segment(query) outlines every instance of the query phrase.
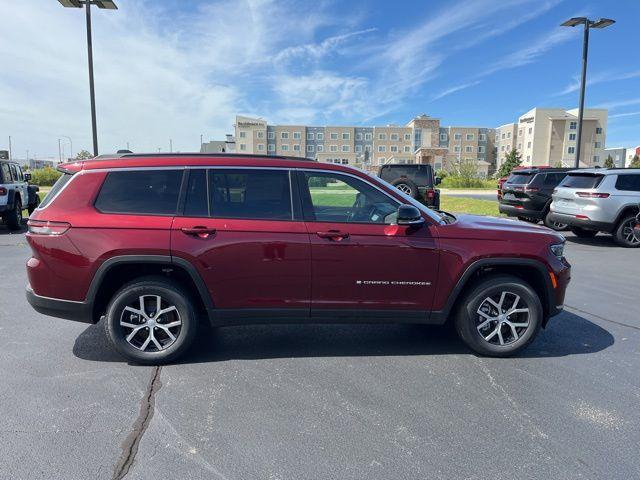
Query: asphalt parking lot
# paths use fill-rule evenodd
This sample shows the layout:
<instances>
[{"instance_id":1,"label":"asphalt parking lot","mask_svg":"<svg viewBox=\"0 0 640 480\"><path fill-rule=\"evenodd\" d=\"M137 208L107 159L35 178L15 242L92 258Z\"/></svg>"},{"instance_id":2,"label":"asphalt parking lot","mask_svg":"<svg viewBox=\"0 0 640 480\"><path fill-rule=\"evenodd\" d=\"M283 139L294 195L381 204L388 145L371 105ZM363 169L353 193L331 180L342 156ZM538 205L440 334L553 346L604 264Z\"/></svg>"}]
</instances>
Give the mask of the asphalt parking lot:
<instances>
[{"instance_id":1,"label":"asphalt parking lot","mask_svg":"<svg viewBox=\"0 0 640 480\"><path fill-rule=\"evenodd\" d=\"M522 355L508 359L481 358L471 353L447 329L419 326L271 326L223 328L204 338L183 363L159 368L127 365L109 347L100 324L92 326L44 317L31 310L24 297L25 262L30 253L23 234L11 234L0 225L0 409L2 413L0 479L48 479L175 478L188 479L425 478L514 479L639 478L640 412L640 311L638 301L640 250L621 249L605 235L586 242L568 235L567 257L573 265L573 278L566 300L567 307Z\"/></svg>"}]
</instances>

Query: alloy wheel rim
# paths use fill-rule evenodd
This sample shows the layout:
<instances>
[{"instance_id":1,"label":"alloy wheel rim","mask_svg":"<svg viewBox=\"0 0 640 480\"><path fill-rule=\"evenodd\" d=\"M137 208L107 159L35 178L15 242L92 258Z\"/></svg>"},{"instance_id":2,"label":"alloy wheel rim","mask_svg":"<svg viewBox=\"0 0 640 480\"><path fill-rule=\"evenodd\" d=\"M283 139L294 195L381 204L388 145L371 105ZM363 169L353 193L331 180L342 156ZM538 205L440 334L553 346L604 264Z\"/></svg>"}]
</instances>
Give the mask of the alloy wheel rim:
<instances>
[{"instance_id":1,"label":"alloy wheel rim","mask_svg":"<svg viewBox=\"0 0 640 480\"><path fill-rule=\"evenodd\" d=\"M120 317L120 325L123 329L125 341L138 350L146 352L155 352L164 350L174 344L180 334L182 323L179 312L175 306L170 304L159 295L143 295L138 297L137 301L131 303L124 307Z\"/></svg>"},{"instance_id":2,"label":"alloy wheel rim","mask_svg":"<svg viewBox=\"0 0 640 480\"><path fill-rule=\"evenodd\" d=\"M634 228L637 223L638 222L634 219L625 224L623 228L622 234L625 241L632 245L640 244L640 236L635 233Z\"/></svg>"},{"instance_id":3,"label":"alloy wheel rim","mask_svg":"<svg viewBox=\"0 0 640 480\"><path fill-rule=\"evenodd\" d=\"M409 194L411 193L411 188L406 184L402 183L397 185L397 188L404 193Z\"/></svg>"},{"instance_id":4,"label":"alloy wheel rim","mask_svg":"<svg viewBox=\"0 0 640 480\"><path fill-rule=\"evenodd\" d=\"M503 291L487 297L481 302L477 310L476 329L483 340L493 345L504 346L512 344L519 340L526 332L530 325L530 312L527 304L518 294L508 291Z\"/></svg>"},{"instance_id":5,"label":"alloy wheel rim","mask_svg":"<svg viewBox=\"0 0 640 480\"><path fill-rule=\"evenodd\" d=\"M552 225L554 229L559 230L565 229L568 225L566 224L555 222L551 222Z\"/></svg>"}]
</instances>

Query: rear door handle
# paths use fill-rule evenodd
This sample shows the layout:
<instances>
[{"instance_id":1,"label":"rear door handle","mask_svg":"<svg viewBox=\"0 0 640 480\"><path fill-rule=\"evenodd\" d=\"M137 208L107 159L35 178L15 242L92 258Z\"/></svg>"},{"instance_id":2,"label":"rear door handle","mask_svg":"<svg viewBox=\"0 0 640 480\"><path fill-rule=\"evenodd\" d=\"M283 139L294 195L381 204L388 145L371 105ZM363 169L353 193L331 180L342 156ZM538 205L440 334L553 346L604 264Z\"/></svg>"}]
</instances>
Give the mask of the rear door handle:
<instances>
[{"instance_id":1,"label":"rear door handle","mask_svg":"<svg viewBox=\"0 0 640 480\"><path fill-rule=\"evenodd\" d=\"M192 236L196 236L200 238L207 238L211 235L215 234L217 230L215 228L211 228L203 226L196 226L189 228L181 228L181 230L184 234Z\"/></svg>"},{"instance_id":2,"label":"rear door handle","mask_svg":"<svg viewBox=\"0 0 640 480\"><path fill-rule=\"evenodd\" d=\"M330 230L328 231L321 231L317 232L317 236L321 238L326 238L331 240L340 241L349 237L349 233L348 232L344 232L337 230Z\"/></svg>"}]
</instances>

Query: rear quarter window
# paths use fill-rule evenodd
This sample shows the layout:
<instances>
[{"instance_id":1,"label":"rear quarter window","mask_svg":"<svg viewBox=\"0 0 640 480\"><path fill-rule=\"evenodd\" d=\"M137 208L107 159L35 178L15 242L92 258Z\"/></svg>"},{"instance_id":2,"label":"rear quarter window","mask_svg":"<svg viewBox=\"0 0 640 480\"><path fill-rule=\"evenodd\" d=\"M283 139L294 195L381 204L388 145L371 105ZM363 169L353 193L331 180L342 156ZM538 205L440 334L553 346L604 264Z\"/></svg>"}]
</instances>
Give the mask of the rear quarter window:
<instances>
[{"instance_id":1,"label":"rear quarter window","mask_svg":"<svg viewBox=\"0 0 640 480\"><path fill-rule=\"evenodd\" d=\"M640 192L640 174L624 174L622 175L618 175L615 186L616 190L629 191Z\"/></svg>"},{"instance_id":2,"label":"rear quarter window","mask_svg":"<svg viewBox=\"0 0 640 480\"><path fill-rule=\"evenodd\" d=\"M176 215L181 182L183 174L183 169L173 170L150 170L109 172L96 199L95 206L100 212L109 213L164 215Z\"/></svg>"},{"instance_id":3,"label":"rear quarter window","mask_svg":"<svg viewBox=\"0 0 640 480\"><path fill-rule=\"evenodd\" d=\"M72 174L64 173L54 184L50 191L47 194L42 201L39 206L40 209L44 208L50 204L53 199L71 179L73 175Z\"/></svg>"},{"instance_id":4,"label":"rear quarter window","mask_svg":"<svg viewBox=\"0 0 640 480\"><path fill-rule=\"evenodd\" d=\"M593 174L570 174L565 177L565 179L560 183L559 187L576 188L584 188L588 189L595 188L599 185L604 177L603 175Z\"/></svg>"},{"instance_id":5,"label":"rear quarter window","mask_svg":"<svg viewBox=\"0 0 640 480\"><path fill-rule=\"evenodd\" d=\"M511 174L508 178L506 182L506 183L515 184L527 184L533 179L534 175L532 174Z\"/></svg>"}]
</instances>

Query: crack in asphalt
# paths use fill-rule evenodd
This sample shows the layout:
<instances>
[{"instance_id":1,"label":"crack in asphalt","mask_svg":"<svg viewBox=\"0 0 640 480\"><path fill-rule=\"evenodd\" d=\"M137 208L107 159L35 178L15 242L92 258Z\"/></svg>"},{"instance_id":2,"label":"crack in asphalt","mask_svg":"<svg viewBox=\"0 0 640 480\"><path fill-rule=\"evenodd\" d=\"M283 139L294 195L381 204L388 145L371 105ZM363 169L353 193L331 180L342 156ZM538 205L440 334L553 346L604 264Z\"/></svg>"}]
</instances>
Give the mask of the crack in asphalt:
<instances>
[{"instance_id":1,"label":"crack in asphalt","mask_svg":"<svg viewBox=\"0 0 640 480\"><path fill-rule=\"evenodd\" d=\"M587 314L604 321L616 324L622 326L637 330L640 330L640 327L609 319L599 315L592 313L588 311L577 308L570 305L565 305L566 308L582 313Z\"/></svg>"},{"instance_id":2,"label":"crack in asphalt","mask_svg":"<svg viewBox=\"0 0 640 480\"><path fill-rule=\"evenodd\" d=\"M161 366L155 366L150 381L142 400L139 414L133 425L132 430L123 443L122 447L122 451L115 468L112 480L122 480L127 474L135 459L140 442L145 432L153 417L155 406L155 395L162 385L160 378Z\"/></svg>"}]
</instances>

